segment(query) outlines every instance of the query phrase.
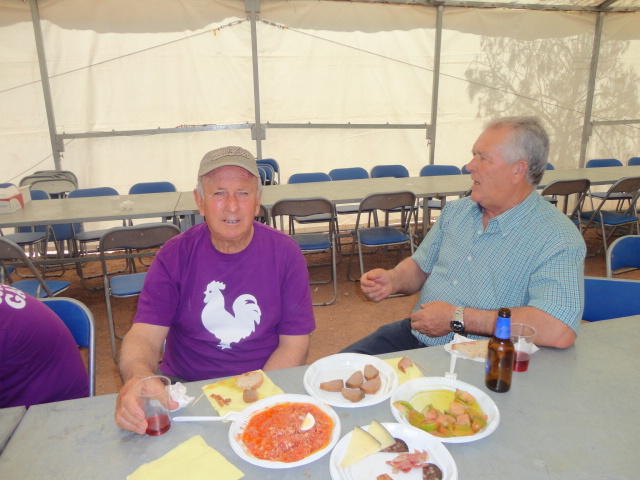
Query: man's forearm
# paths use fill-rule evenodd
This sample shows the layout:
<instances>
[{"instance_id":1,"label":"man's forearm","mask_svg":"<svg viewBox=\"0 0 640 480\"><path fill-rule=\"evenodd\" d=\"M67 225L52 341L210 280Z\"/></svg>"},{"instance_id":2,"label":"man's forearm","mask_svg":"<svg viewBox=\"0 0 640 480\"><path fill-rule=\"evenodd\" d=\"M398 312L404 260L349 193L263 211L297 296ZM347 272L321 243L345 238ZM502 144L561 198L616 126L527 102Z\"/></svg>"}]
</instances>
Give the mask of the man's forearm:
<instances>
[{"instance_id":1,"label":"man's forearm","mask_svg":"<svg viewBox=\"0 0 640 480\"><path fill-rule=\"evenodd\" d=\"M273 370L294 367L304 365L309 351L309 335L302 335L300 336L288 336L283 340L282 335L279 345L266 362L263 368L265 370Z\"/></svg>"},{"instance_id":2,"label":"man's forearm","mask_svg":"<svg viewBox=\"0 0 640 480\"><path fill-rule=\"evenodd\" d=\"M160 356L160 349L151 341L143 335L136 332L130 331L123 339L119 364L119 371L123 383L134 377L142 377L155 374Z\"/></svg>"},{"instance_id":3,"label":"man's forearm","mask_svg":"<svg viewBox=\"0 0 640 480\"><path fill-rule=\"evenodd\" d=\"M411 258L406 258L390 271L393 276L393 290L392 294L405 294L410 295L420 290L429 275L422 271L415 261Z\"/></svg>"},{"instance_id":4,"label":"man's forearm","mask_svg":"<svg viewBox=\"0 0 640 480\"><path fill-rule=\"evenodd\" d=\"M556 318L535 307L516 307L511 309L512 318L511 316L512 323L524 323L533 326L537 331L534 344L542 346L548 346L558 348L566 348L574 344L576 336L572 329ZM482 310L470 308L465 308L464 313L464 317L466 331L473 334L491 336L495 327L495 323L497 316L497 310Z\"/></svg>"}]
</instances>

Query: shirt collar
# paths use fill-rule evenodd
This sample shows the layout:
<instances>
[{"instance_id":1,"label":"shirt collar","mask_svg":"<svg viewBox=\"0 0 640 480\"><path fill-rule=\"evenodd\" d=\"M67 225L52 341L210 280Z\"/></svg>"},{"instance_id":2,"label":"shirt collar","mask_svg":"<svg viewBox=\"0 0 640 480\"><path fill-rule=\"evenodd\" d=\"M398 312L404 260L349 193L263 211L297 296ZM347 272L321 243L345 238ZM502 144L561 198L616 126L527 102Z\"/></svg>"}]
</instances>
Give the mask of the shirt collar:
<instances>
[{"instance_id":1,"label":"shirt collar","mask_svg":"<svg viewBox=\"0 0 640 480\"><path fill-rule=\"evenodd\" d=\"M495 233L499 232L505 234L514 228L522 228L523 224L522 219L530 215L533 210L540 201L544 201L535 189L522 202L498 216L490 219L486 229L486 233ZM479 203L477 206L477 211L481 217L483 210Z\"/></svg>"}]
</instances>

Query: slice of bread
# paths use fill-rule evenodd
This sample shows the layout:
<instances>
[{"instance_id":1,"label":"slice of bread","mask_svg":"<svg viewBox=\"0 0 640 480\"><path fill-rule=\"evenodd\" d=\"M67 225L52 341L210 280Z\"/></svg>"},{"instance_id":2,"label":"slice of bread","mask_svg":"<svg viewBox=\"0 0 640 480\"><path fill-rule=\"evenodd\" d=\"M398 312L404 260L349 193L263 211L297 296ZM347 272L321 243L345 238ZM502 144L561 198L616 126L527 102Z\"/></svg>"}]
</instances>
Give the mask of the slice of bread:
<instances>
[{"instance_id":1,"label":"slice of bread","mask_svg":"<svg viewBox=\"0 0 640 480\"><path fill-rule=\"evenodd\" d=\"M237 387L243 390L249 389L252 390L256 390L263 384L264 378L263 374L258 371L251 372L245 373L237 377L236 381Z\"/></svg>"},{"instance_id":2,"label":"slice of bread","mask_svg":"<svg viewBox=\"0 0 640 480\"><path fill-rule=\"evenodd\" d=\"M486 358L488 349L488 339L484 339L480 340L472 341L452 344L451 348L454 350L471 359L480 358Z\"/></svg>"}]
</instances>

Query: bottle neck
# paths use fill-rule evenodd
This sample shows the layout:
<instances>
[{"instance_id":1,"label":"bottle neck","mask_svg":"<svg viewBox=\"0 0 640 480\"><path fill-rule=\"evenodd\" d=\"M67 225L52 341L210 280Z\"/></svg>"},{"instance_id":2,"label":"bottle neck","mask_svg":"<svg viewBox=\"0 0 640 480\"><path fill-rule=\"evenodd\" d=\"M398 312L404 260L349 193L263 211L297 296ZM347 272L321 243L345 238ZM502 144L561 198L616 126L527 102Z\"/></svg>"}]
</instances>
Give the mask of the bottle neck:
<instances>
[{"instance_id":1,"label":"bottle neck","mask_svg":"<svg viewBox=\"0 0 640 480\"><path fill-rule=\"evenodd\" d=\"M501 339L510 339L510 325L511 319L507 317L502 317L498 316L496 324L495 332L494 336Z\"/></svg>"}]
</instances>

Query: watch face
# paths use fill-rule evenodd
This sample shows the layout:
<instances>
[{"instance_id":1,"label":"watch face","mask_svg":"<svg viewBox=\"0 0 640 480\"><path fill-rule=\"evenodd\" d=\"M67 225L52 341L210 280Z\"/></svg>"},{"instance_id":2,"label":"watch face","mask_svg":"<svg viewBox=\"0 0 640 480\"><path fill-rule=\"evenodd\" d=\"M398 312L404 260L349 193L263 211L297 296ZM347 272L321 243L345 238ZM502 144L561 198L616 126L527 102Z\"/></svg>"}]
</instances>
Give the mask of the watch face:
<instances>
[{"instance_id":1,"label":"watch face","mask_svg":"<svg viewBox=\"0 0 640 480\"><path fill-rule=\"evenodd\" d=\"M461 322L457 320L453 320L452 322L451 320L451 327L454 332L458 333L464 331L464 324Z\"/></svg>"}]
</instances>

